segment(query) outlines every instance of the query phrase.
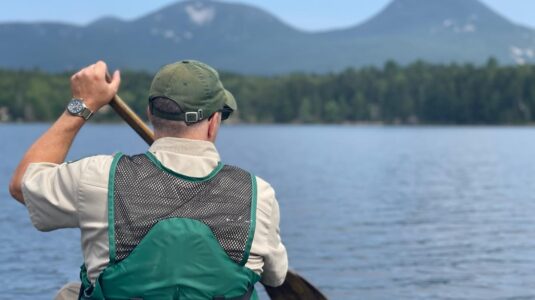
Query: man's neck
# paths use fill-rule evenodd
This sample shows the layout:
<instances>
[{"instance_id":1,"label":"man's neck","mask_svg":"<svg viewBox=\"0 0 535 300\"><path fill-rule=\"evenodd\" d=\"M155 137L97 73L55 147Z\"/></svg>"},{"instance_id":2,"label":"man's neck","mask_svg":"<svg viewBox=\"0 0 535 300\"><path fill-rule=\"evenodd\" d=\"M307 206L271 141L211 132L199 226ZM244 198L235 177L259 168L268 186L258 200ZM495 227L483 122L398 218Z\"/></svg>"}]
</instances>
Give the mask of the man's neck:
<instances>
[{"instance_id":1,"label":"man's neck","mask_svg":"<svg viewBox=\"0 0 535 300\"><path fill-rule=\"evenodd\" d=\"M198 135L194 134L176 135L160 134L156 132L155 133L155 140L163 138L176 138L185 139L202 141L206 141L214 143L215 141L210 140L210 139L205 136Z\"/></svg>"}]
</instances>

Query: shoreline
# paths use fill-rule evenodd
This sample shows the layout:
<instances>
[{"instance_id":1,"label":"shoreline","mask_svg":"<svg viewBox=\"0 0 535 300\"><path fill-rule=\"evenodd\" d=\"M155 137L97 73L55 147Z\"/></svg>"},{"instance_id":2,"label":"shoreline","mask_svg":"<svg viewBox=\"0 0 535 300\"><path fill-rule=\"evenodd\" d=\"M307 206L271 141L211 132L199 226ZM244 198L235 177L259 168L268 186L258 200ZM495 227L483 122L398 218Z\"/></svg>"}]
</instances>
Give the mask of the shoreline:
<instances>
[{"instance_id":1,"label":"shoreline","mask_svg":"<svg viewBox=\"0 0 535 300\"><path fill-rule=\"evenodd\" d=\"M377 123L326 123L256 123L234 122L222 123L223 127L252 127L256 126L263 127L342 127L356 127L397 128L535 128L535 123L521 124L399 124ZM49 122L0 122L0 127L7 126L43 126L45 125L49 126L53 124L53 120ZM129 126L123 122L92 122L85 125L86 126L111 126L115 125L122 126Z\"/></svg>"}]
</instances>

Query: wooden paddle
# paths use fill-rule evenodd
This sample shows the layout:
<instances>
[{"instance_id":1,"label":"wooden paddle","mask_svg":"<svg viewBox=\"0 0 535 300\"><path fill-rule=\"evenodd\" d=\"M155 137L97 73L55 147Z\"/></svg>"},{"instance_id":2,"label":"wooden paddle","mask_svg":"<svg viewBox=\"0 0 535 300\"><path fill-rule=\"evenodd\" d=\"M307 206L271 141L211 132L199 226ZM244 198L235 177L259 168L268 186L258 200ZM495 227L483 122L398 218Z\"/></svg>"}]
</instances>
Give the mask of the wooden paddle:
<instances>
[{"instance_id":1,"label":"wooden paddle","mask_svg":"<svg viewBox=\"0 0 535 300\"><path fill-rule=\"evenodd\" d=\"M267 292L271 299L276 300L326 300L327 298L316 288L295 272L288 271L286 278L282 286L276 287L271 287L264 285ZM152 131L126 103L116 94L109 104L115 111L130 127L134 129L145 142L151 146L154 141L154 135ZM105 77L109 83L112 79L108 73Z\"/></svg>"},{"instance_id":2,"label":"wooden paddle","mask_svg":"<svg viewBox=\"0 0 535 300\"><path fill-rule=\"evenodd\" d=\"M302 300L306 299L313 300L327 300L326 296L325 296L315 287L302 277L293 271L289 270L287 273L286 278L284 282L281 286L277 287L272 287L265 285L264 287L271 300Z\"/></svg>"},{"instance_id":3,"label":"wooden paddle","mask_svg":"<svg viewBox=\"0 0 535 300\"><path fill-rule=\"evenodd\" d=\"M116 94L109 104L115 111L131 128L135 130L138 134L148 145L152 145L154 141L154 135L152 131L128 105ZM107 78L108 82L111 80L108 73Z\"/></svg>"}]
</instances>

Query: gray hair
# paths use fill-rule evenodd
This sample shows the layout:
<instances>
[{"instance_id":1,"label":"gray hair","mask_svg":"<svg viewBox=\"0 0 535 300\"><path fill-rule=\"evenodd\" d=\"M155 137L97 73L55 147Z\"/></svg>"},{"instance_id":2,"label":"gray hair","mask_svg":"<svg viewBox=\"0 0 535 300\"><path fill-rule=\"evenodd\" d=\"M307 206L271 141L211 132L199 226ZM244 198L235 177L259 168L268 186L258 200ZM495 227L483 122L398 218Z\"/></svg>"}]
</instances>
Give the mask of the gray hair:
<instances>
[{"instance_id":1,"label":"gray hair","mask_svg":"<svg viewBox=\"0 0 535 300\"><path fill-rule=\"evenodd\" d=\"M207 120L200 121L200 122L188 125L183 121L169 120L161 118L151 114L150 116L150 120L153 126L154 130L162 136L181 137L193 131L198 130L200 124ZM177 104L175 101L165 98L157 98L152 100L152 104L154 108L161 112L173 114L179 114L184 112Z\"/></svg>"}]
</instances>

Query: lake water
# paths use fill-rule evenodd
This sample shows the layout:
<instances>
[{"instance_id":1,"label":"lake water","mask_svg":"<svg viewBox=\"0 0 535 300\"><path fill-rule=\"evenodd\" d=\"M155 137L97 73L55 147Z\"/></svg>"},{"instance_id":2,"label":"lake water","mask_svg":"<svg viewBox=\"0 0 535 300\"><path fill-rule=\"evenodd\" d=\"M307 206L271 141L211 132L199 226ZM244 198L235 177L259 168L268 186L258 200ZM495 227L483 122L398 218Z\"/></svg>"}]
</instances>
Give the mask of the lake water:
<instances>
[{"instance_id":1,"label":"lake water","mask_svg":"<svg viewBox=\"0 0 535 300\"><path fill-rule=\"evenodd\" d=\"M281 228L283 239L288 249L291 267L322 289L332 299L518 299L535 299L535 128L416 128L329 126L228 126L220 133L218 147L225 162L241 166L271 182L277 192L282 214ZM9 199L7 188L8 180L16 164L33 139L46 129L46 125L0 125L0 199L0 299L51 299L58 288L68 281L77 279L81 259L78 233L73 229L40 234L31 225L24 207ZM128 127L117 125L92 125L83 129L69 156L74 159L94 154L121 151L132 154L147 149Z\"/></svg>"}]
</instances>

